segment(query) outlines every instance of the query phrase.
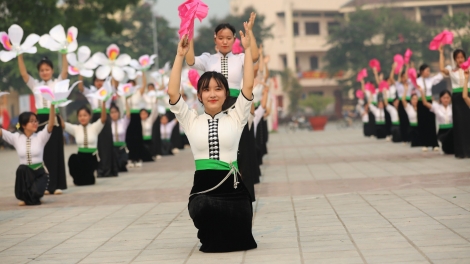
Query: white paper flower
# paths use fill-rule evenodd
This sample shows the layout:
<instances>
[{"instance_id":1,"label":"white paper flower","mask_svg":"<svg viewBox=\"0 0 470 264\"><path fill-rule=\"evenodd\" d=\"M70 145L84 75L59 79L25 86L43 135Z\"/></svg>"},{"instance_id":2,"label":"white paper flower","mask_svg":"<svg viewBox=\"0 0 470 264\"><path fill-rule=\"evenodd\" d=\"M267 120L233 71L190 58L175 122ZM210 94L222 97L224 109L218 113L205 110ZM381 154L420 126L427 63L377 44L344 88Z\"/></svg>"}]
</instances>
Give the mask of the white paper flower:
<instances>
[{"instance_id":1,"label":"white paper flower","mask_svg":"<svg viewBox=\"0 0 470 264\"><path fill-rule=\"evenodd\" d=\"M98 66L90 57L91 53L90 49L86 46L81 46L76 54L72 53L67 54L67 60L70 65L68 71L70 75L76 75L80 74L82 76L89 78L93 76L93 70ZM78 53L78 61L77 59L77 55Z\"/></svg>"},{"instance_id":2,"label":"white paper flower","mask_svg":"<svg viewBox=\"0 0 470 264\"><path fill-rule=\"evenodd\" d=\"M70 27L67 31L67 36L63 27L63 26L59 24L54 27L50 30L49 34L45 34L40 38L39 43L41 47L48 49L52 51L59 51L64 54L68 53L73 52L77 49L78 45L77 41L78 29L75 27Z\"/></svg>"},{"instance_id":3,"label":"white paper flower","mask_svg":"<svg viewBox=\"0 0 470 264\"><path fill-rule=\"evenodd\" d=\"M157 56L155 55L150 56L148 55L144 55L140 57L138 61L134 59L132 61L131 59L130 66L131 66L137 70L142 71L146 71L150 69L151 65L155 64L154 63L154 61Z\"/></svg>"},{"instance_id":4,"label":"white paper flower","mask_svg":"<svg viewBox=\"0 0 470 264\"><path fill-rule=\"evenodd\" d=\"M22 38L24 33L22 28L14 23L8 30L8 34L5 32L0 32L0 40L5 50L0 52L0 60L4 62L10 61L12 59L23 53L28 53L33 54L37 52L37 48L34 46L40 39L39 35L35 34L31 34L27 37L22 45L20 45Z\"/></svg>"},{"instance_id":5,"label":"white paper flower","mask_svg":"<svg viewBox=\"0 0 470 264\"><path fill-rule=\"evenodd\" d=\"M138 90L139 86L133 86L132 83L127 83L123 84L120 84L117 89L117 94L120 96L126 97L126 98L131 96Z\"/></svg>"},{"instance_id":6,"label":"white paper flower","mask_svg":"<svg viewBox=\"0 0 470 264\"><path fill-rule=\"evenodd\" d=\"M108 101L114 95L115 91L115 90L111 83L111 78L107 78L104 83L102 87L103 88L97 89L96 87L92 86L91 85L90 89L92 92L87 94L86 97L93 98L95 98L101 101Z\"/></svg>"},{"instance_id":7,"label":"white paper flower","mask_svg":"<svg viewBox=\"0 0 470 264\"><path fill-rule=\"evenodd\" d=\"M128 80L135 80L138 76L142 76L143 72L141 71L136 71L136 69L132 67L126 66L122 68L125 72Z\"/></svg>"},{"instance_id":8,"label":"white paper flower","mask_svg":"<svg viewBox=\"0 0 470 264\"><path fill-rule=\"evenodd\" d=\"M43 97L50 102L55 105L64 106L72 101L68 100L67 99L73 89L80 81L75 82L69 89L69 85L70 81L71 80L68 79L57 82L53 90L50 87L46 86L41 86L35 87L34 92L36 94L42 94Z\"/></svg>"},{"instance_id":9,"label":"white paper flower","mask_svg":"<svg viewBox=\"0 0 470 264\"><path fill-rule=\"evenodd\" d=\"M95 53L92 58L94 62L101 66L96 70L96 74L97 78L102 79L106 79L111 73L113 78L117 81L122 81L125 77L125 73L123 67L128 65L131 61L131 57L125 53L120 55L120 51L118 45L112 44L106 49L106 55L101 52Z\"/></svg>"}]
</instances>

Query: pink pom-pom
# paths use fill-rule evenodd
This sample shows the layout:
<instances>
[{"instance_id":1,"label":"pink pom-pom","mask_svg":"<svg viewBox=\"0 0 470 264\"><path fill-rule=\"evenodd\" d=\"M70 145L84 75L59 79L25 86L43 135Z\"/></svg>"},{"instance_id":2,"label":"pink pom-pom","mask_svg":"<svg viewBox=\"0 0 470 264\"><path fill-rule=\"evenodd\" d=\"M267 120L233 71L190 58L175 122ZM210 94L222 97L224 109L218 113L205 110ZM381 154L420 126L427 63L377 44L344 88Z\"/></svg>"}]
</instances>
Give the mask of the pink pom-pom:
<instances>
[{"instance_id":1,"label":"pink pom-pom","mask_svg":"<svg viewBox=\"0 0 470 264\"><path fill-rule=\"evenodd\" d=\"M376 59L371 59L369 62L369 66L372 68L376 68L377 72L380 72L381 70L380 62Z\"/></svg>"},{"instance_id":2,"label":"pink pom-pom","mask_svg":"<svg viewBox=\"0 0 470 264\"><path fill-rule=\"evenodd\" d=\"M374 85L371 83L367 82L365 85L365 90L371 92L369 93L374 94L376 93L376 89Z\"/></svg>"},{"instance_id":3,"label":"pink pom-pom","mask_svg":"<svg viewBox=\"0 0 470 264\"><path fill-rule=\"evenodd\" d=\"M438 50L441 45L445 45L447 44L449 45L453 43L453 33L447 30L444 30L444 31L440 33L436 36L434 38L430 43L429 48L431 50Z\"/></svg>"},{"instance_id":4,"label":"pink pom-pom","mask_svg":"<svg viewBox=\"0 0 470 264\"><path fill-rule=\"evenodd\" d=\"M359 82L364 79L364 78L368 76L367 71L367 70L368 69L364 68L358 73L357 77L357 81Z\"/></svg>"},{"instance_id":5,"label":"pink pom-pom","mask_svg":"<svg viewBox=\"0 0 470 264\"><path fill-rule=\"evenodd\" d=\"M393 59L396 64L395 72L394 72L395 74L399 74L400 71L404 64L404 59L402 55L400 54L396 54Z\"/></svg>"},{"instance_id":6,"label":"pink pom-pom","mask_svg":"<svg viewBox=\"0 0 470 264\"><path fill-rule=\"evenodd\" d=\"M182 4L178 7L179 15L181 20L179 32L180 39L186 34L188 34L188 40L193 39L194 35L194 21L197 17L201 22L207 16L208 12L208 6L200 0L187 0Z\"/></svg>"},{"instance_id":7,"label":"pink pom-pom","mask_svg":"<svg viewBox=\"0 0 470 264\"><path fill-rule=\"evenodd\" d=\"M239 39L237 38L236 38L234 43L232 47L232 53L235 54L239 54L244 52L244 50Z\"/></svg>"},{"instance_id":8,"label":"pink pom-pom","mask_svg":"<svg viewBox=\"0 0 470 264\"><path fill-rule=\"evenodd\" d=\"M417 79L417 73L415 69L414 68L410 68L408 71L408 76L411 81L416 87L418 86L416 81Z\"/></svg>"},{"instance_id":9,"label":"pink pom-pom","mask_svg":"<svg viewBox=\"0 0 470 264\"><path fill-rule=\"evenodd\" d=\"M356 97L359 99L364 99L364 94L362 90L357 90L356 93Z\"/></svg>"},{"instance_id":10,"label":"pink pom-pom","mask_svg":"<svg viewBox=\"0 0 470 264\"><path fill-rule=\"evenodd\" d=\"M389 89L389 85L387 81L382 80L379 84L379 88L378 86L380 92L385 91L383 90L387 90Z\"/></svg>"},{"instance_id":11,"label":"pink pom-pom","mask_svg":"<svg viewBox=\"0 0 470 264\"><path fill-rule=\"evenodd\" d=\"M194 88L195 89L197 89L197 85L200 77L198 71L194 69L190 69L188 73L188 77L191 84Z\"/></svg>"},{"instance_id":12,"label":"pink pom-pom","mask_svg":"<svg viewBox=\"0 0 470 264\"><path fill-rule=\"evenodd\" d=\"M470 57L466 60L468 61L466 61L461 64L460 63L460 68L464 70L465 71L469 69L470 67Z\"/></svg>"},{"instance_id":13,"label":"pink pom-pom","mask_svg":"<svg viewBox=\"0 0 470 264\"><path fill-rule=\"evenodd\" d=\"M407 49L404 55L404 61L405 65L407 62L408 64L413 53L412 52L410 49Z\"/></svg>"}]
</instances>

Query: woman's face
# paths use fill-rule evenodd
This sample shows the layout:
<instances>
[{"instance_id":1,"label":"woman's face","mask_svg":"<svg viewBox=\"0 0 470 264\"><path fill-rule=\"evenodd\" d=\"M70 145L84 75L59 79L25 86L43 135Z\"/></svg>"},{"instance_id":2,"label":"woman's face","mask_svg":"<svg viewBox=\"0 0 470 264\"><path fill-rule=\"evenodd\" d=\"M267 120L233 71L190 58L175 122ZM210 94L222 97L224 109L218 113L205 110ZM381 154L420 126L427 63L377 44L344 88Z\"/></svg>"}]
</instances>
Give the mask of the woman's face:
<instances>
[{"instance_id":1,"label":"woman's face","mask_svg":"<svg viewBox=\"0 0 470 264\"><path fill-rule=\"evenodd\" d=\"M78 116L78 120L81 125L85 126L90 122L91 116L88 112L83 109L79 111Z\"/></svg>"},{"instance_id":2,"label":"woman's face","mask_svg":"<svg viewBox=\"0 0 470 264\"><path fill-rule=\"evenodd\" d=\"M222 111L222 107L227 97L225 88L222 85L221 87L213 77L210 82L208 87L202 87L198 95L199 98L202 102L206 111L206 112L217 113Z\"/></svg>"},{"instance_id":3,"label":"woman's face","mask_svg":"<svg viewBox=\"0 0 470 264\"><path fill-rule=\"evenodd\" d=\"M168 122L168 117L164 115L164 116L161 117L160 123L164 125L166 125Z\"/></svg>"},{"instance_id":4,"label":"woman's face","mask_svg":"<svg viewBox=\"0 0 470 264\"><path fill-rule=\"evenodd\" d=\"M223 29L218 32L217 33L215 37L216 50L223 54L226 54L232 51L232 47L234 43L235 39L233 32L230 29L227 28Z\"/></svg>"},{"instance_id":5,"label":"woman's face","mask_svg":"<svg viewBox=\"0 0 470 264\"><path fill-rule=\"evenodd\" d=\"M443 95L440 99L442 105L446 107L450 105L451 101L451 96L448 96L450 95L446 93L446 94Z\"/></svg>"},{"instance_id":6,"label":"woman's face","mask_svg":"<svg viewBox=\"0 0 470 264\"><path fill-rule=\"evenodd\" d=\"M52 78L53 73L53 69L48 65L46 63L42 63L39 68L39 75L42 80L47 81L51 80Z\"/></svg>"},{"instance_id":7,"label":"woman's face","mask_svg":"<svg viewBox=\"0 0 470 264\"><path fill-rule=\"evenodd\" d=\"M463 54L464 53L459 52L461 53L458 53L455 59L455 61L458 67L459 66L464 62L465 62L465 58Z\"/></svg>"},{"instance_id":8,"label":"woman's face","mask_svg":"<svg viewBox=\"0 0 470 264\"><path fill-rule=\"evenodd\" d=\"M23 130L26 132L31 133L35 133L37 131L38 127L38 121L35 115L31 115L29 121L26 125L23 126Z\"/></svg>"},{"instance_id":9,"label":"woman's face","mask_svg":"<svg viewBox=\"0 0 470 264\"><path fill-rule=\"evenodd\" d=\"M154 91L155 90L155 86L153 84L149 84L148 87L148 89L146 90L150 91Z\"/></svg>"},{"instance_id":10,"label":"woman's face","mask_svg":"<svg viewBox=\"0 0 470 264\"><path fill-rule=\"evenodd\" d=\"M95 79L94 84L94 86L98 89L102 88L103 84L104 84L104 80L99 79Z\"/></svg>"},{"instance_id":11,"label":"woman's face","mask_svg":"<svg viewBox=\"0 0 470 264\"><path fill-rule=\"evenodd\" d=\"M413 107L417 107L418 101L418 97L417 95L413 95L410 100L411 103Z\"/></svg>"},{"instance_id":12,"label":"woman's face","mask_svg":"<svg viewBox=\"0 0 470 264\"><path fill-rule=\"evenodd\" d=\"M379 109L383 109L384 108L384 104L383 101L379 101L377 105Z\"/></svg>"},{"instance_id":13,"label":"woman's face","mask_svg":"<svg viewBox=\"0 0 470 264\"><path fill-rule=\"evenodd\" d=\"M115 108L114 107L110 109L110 116L113 121L115 121L119 120L119 111Z\"/></svg>"},{"instance_id":14,"label":"woman's face","mask_svg":"<svg viewBox=\"0 0 470 264\"><path fill-rule=\"evenodd\" d=\"M430 73L430 69L429 67L425 69L421 72L421 76L424 78L428 78L430 76L431 72Z\"/></svg>"},{"instance_id":15,"label":"woman's face","mask_svg":"<svg viewBox=\"0 0 470 264\"><path fill-rule=\"evenodd\" d=\"M147 111L141 111L140 113L140 117L142 121L145 121L148 117L149 115Z\"/></svg>"},{"instance_id":16,"label":"woman's face","mask_svg":"<svg viewBox=\"0 0 470 264\"><path fill-rule=\"evenodd\" d=\"M404 75L401 75L400 80L401 83L406 83L407 81L407 80L406 76L407 78L406 74L402 74Z\"/></svg>"}]
</instances>

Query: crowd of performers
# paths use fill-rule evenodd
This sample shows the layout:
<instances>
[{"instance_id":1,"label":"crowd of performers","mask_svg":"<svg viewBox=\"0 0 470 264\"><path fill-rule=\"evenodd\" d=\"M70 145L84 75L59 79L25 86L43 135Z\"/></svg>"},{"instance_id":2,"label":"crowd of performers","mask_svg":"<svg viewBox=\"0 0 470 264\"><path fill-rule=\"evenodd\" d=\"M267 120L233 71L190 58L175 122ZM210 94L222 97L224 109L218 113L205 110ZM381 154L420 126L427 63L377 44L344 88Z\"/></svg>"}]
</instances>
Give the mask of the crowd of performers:
<instances>
[{"instance_id":1,"label":"crowd of performers","mask_svg":"<svg viewBox=\"0 0 470 264\"><path fill-rule=\"evenodd\" d=\"M254 185L260 182L262 158L267 154L269 102L268 69L263 56L262 46L258 46L252 31L256 15L252 14L248 22L243 23L244 31L237 32L231 24L221 24L214 31L214 39L217 53L194 56L193 40L186 35L181 39L170 76L156 74L149 83L145 72L138 78L127 82L135 89L133 94L122 96L115 95L102 100L92 95L104 88L117 89L121 84L113 78L101 79L94 76L88 88L81 81L77 88L88 100L88 104L81 107L76 112L78 124L68 123L58 114L56 105L47 100L43 93L37 91L38 86L47 86L53 91L57 83L67 78L68 62L64 53L60 75L55 79L53 63L45 57L36 65L40 79L34 79L27 71L22 54L18 56L18 63L22 78L34 93L37 112L24 112L19 117L19 132L15 133L0 129L0 137L15 147L20 160L16 175L15 194L21 205L38 205L44 194L61 194L66 188L66 167L76 186L95 185L95 177L114 177L133 168L145 166L145 162L165 162L162 156L173 155L186 148L191 148L195 163L194 185L190 192L188 208L202 245L200 250L206 252L223 252L252 249L257 247L251 231L253 214L252 203L255 199ZM65 165L63 130L74 136L78 148ZM204 72L193 88L185 77L189 68ZM244 49L243 53L234 54L232 50L237 34ZM80 81L85 79L80 75Z\"/></svg>"},{"instance_id":2,"label":"crowd of performers","mask_svg":"<svg viewBox=\"0 0 470 264\"><path fill-rule=\"evenodd\" d=\"M461 67L467 60L465 52L457 48L452 54L452 58L455 63L455 67L445 65L444 50L442 44L439 49L440 55L439 60L440 72L436 74L431 73L429 65L425 64L421 65L417 72L409 63L405 64L402 70L396 71L397 63L394 63L388 79L384 81L383 74L378 72L377 68L373 68L374 76L379 87L386 87L386 89L377 89L369 83L365 84L363 79L360 80L363 93L365 97L360 99L357 107L362 117L364 135L368 137L372 136L378 139L385 139L396 143L400 142L407 143L414 147L421 147L424 152L429 150L440 151L444 154L451 154L458 158L470 158L470 101L468 94L469 72L465 67ZM436 97L432 92L433 87L442 81L445 77L450 77L452 90L444 90ZM413 72L419 74L413 79Z\"/></svg>"}]
</instances>

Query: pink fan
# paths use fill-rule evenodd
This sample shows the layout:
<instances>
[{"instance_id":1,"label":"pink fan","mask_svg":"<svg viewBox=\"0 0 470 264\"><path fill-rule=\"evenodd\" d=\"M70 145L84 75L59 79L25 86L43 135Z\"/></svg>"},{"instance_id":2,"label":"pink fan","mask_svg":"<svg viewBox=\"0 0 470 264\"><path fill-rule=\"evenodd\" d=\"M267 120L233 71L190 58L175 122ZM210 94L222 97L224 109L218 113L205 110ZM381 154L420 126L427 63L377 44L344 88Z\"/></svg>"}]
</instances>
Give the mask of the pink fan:
<instances>
[{"instance_id":1,"label":"pink fan","mask_svg":"<svg viewBox=\"0 0 470 264\"><path fill-rule=\"evenodd\" d=\"M179 32L180 39L186 34L188 34L188 41L194 38L194 20L197 18L202 22L203 19L207 17L208 13L208 6L200 0L188 0L182 4L178 7L179 15L181 19L180 27Z\"/></svg>"},{"instance_id":2,"label":"pink fan","mask_svg":"<svg viewBox=\"0 0 470 264\"><path fill-rule=\"evenodd\" d=\"M368 69L364 68L358 73L357 77L357 81L359 82L364 79L364 78L368 76L367 71L367 70Z\"/></svg>"},{"instance_id":3,"label":"pink fan","mask_svg":"<svg viewBox=\"0 0 470 264\"><path fill-rule=\"evenodd\" d=\"M380 92L384 91L382 90L387 90L389 89L389 85L387 81L383 80L379 83L379 87L378 87Z\"/></svg>"},{"instance_id":4,"label":"pink fan","mask_svg":"<svg viewBox=\"0 0 470 264\"><path fill-rule=\"evenodd\" d=\"M405 65L407 62L408 64L413 53L412 52L409 48L408 48L405 53L404 56L404 61Z\"/></svg>"},{"instance_id":5,"label":"pink fan","mask_svg":"<svg viewBox=\"0 0 470 264\"><path fill-rule=\"evenodd\" d=\"M372 68L376 68L377 72L380 72L381 70L380 62L376 59L371 59L369 62L369 66Z\"/></svg>"},{"instance_id":6,"label":"pink fan","mask_svg":"<svg viewBox=\"0 0 470 264\"><path fill-rule=\"evenodd\" d=\"M190 69L188 73L188 77L191 84L194 88L195 89L197 89L197 85L200 77L198 71L194 69Z\"/></svg>"},{"instance_id":7,"label":"pink fan","mask_svg":"<svg viewBox=\"0 0 470 264\"><path fill-rule=\"evenodd\" d=\"M460 63L460 68L464 70L465 71L469 69L470 67L470 57L466 60L468 61L466 61L461 64Z\"/></svg>"},{"instance_id":8,"label":"pink fan","mask_svg":"<svg viewBox=\"0 0 470 264\"><path fill-rule=\"evenodd\" d=\"M359 99L364 99L364 94L362 90L357 90L356 93L356 97Z\"/></svg>"},{"instance_id":9,"label":"pink fan","mask_svg":"<svg viewBox=\"0 0 470 264\"><path fill-rule=\"evenodd\" d=\"M404 59L402 55L400 54L396 54L393 59L397 66L396 65L395 72L393 73L398 74L399 74L400 71L404 64Z\"/></svg>"},{"instance_id":10,"label":"pink fan","mask_svg":"<svg viewBox=\"0 0 470 264\"><path fill-rule=\"evenodd\" d=\"M416 81L417 79L417 73L415 69L414 68L410 68L408 71L408 76L411 81L416 87L418 86Z\"/></svg>"},{"instance_id":11,"label":"pink fan","mask_svg":"<svg viewBox=\"0 0 470 264\"><path fill-rule=\"evenodd\" d=\"M235 54L239 54L244 52L244 50L239 39L237 38L236 38L234 43L232 47L232 53Z\"/></svg>"},{"instance_id":12,"label":"pink fan","mask_svg":"<svg viewBox=\"0 0 470 264\"><path fill-rule=\"evenodd\" d=\"M367 82L365 85L365 90L370 92L371 94L375 94L376 90L375 86L371 83Z\"/></svg>"},{"instance_id":13,"label":"pink fan","mask_svg":"<svg viewBox=\"0 0 470 264\"><path fill-rule=\"evenodd\" d=\"M444 30L444 31L440 33L430 42L429 49L432 50L438 50L440 45L452 44L453 42L453 33L447 30Z\"/></svg>"}]
</instances>

